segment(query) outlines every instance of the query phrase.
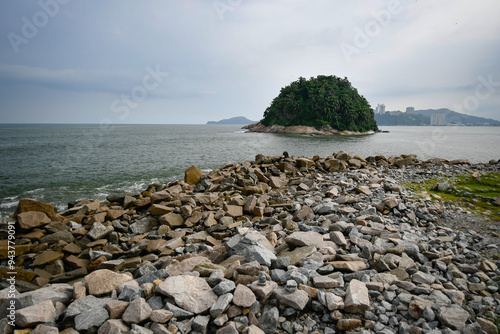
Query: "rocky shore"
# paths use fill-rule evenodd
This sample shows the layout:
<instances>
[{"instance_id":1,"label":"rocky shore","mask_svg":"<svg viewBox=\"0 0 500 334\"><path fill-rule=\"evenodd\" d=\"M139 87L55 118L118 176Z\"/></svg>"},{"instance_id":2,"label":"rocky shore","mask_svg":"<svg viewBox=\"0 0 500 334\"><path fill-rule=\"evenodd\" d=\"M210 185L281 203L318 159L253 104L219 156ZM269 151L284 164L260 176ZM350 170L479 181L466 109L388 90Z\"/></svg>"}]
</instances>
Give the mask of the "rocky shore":
<instances>
[{"instance_id":1,"label":"rocky shore","mask_svg":"<svg viewBox=\"0 0 500 334\"><path fill-rule=\"evenodd\" d=\"M499 226L452 203L444 203L427 193L414 193L404 184L464 174L499 171L499 161L474 165L465 160L432 159L424 162L413 155L386 158L382 156L363 158L340 152L328 157L296 158L285 153L281 156L256 156L255 161L231 164L205 174L194 166L185 171L185 180L164 185L154 184L141 193L113 194L105 202L86 200L70 204L66 211L56 213L52 205L27 199L21 200L14 216L0 220L0 305L0 333L13 333L12 322L16 333L305 333L378 333L382 334L497 333L500 314ZM8 236L15 229L15 256L9 258ZM11 272L15 272L15 280L10 280Z\"/></svg>"},{"instance_id":2,"label":"rocky shore","mask_svg":"<svg viewBox=\"0 0 500 334\"><path fill-rule=\"evenodd\" d=\"M295 134L312 135L310 136L319 135L361 135L374 134L374 131L362 132L349 131L347 130L341 131L334 129L329 125L325 125L319 130L313 127L300 125L301 126L287 126L277 125L267 126L259 122L260 123L255 123L244 126L243 129L246 129L251 132L268 133L284 133Z\"/></svg>"}]
</instances>

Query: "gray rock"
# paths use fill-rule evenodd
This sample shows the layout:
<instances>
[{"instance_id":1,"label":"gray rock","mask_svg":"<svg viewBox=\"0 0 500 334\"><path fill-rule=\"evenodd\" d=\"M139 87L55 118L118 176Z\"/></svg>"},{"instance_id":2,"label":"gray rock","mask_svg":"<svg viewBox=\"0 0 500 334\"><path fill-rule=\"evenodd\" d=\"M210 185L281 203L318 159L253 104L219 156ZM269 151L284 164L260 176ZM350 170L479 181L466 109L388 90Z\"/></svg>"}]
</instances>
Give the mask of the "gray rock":
<instances>
[{"instance_id":1,"label":"gray rock","mask_svg":"<svg viewBox=\"0 0 500 334\"><path fill-rule=\"evenodd\" d=\"M236 287L234 282L231 280L223 280L213 288L214 293L220 296L224 294L230 293L234 291Z\"/></svg>"},{"instance_id":2,"label":"gray rock","mask_svg":"<svg viewBox=\"0 0 500 334\"><path fill-rule=\"evenodd\" d=\"M131 329L131 333L138 334L154 334L154 332L153 331L142 326L140 326L136 324L132 324Z\"/></svg>"},{"instance_id":3,"label":"gray rock","mask_svg":"<svg viewBox=\"0 0 500 334\"><path fill-rule=\"evenodd\" d=\"M301 290L297 290L293 292L286 291L286 288L279 287L272 292L278 300L282 305L291 307L298 310L303 310L307 304L309 300L309 295L305 291Z\"/></svg>"},{"instance_id":4,"label":"gray rock","mask_svg":"<svg viewBox=\"0 0 500 334\"><path fill-rule=\"evenodd\" d=\"M103 325L101 325L99 329L98 334L116 333L120 333L126 334L124 333L129 333L130 328L120 319L111 319L106 321Z\"/></svg>"},{"instance_id":5,"label":"gray rock","mask_svg":"<svg viewBox=\"0 0 500 334\"><path fill-rule=\"evenodd\" d=\"M67 284L53 284L53 285L32 291L22 293L17 296L16 308L19 309L34 305L46 300L50 300L54 303L56 302L60 302L66 305L73 296L73 287Z\"/></svg>"},{"instance_id":6,"label":"gray rock","mask_svg":"<svg viewBox=\"0 0 500 334\"><path fill-rule=\"evenodd\" d=\"M192 331L193 331L197 333L205 334L207 333L207 329L210 318L207 316L203 316L199 315L194 318L194 319L191 326L192 326Z\"/></svg>"},{"instance_id":7,"label":"gray rock","mask_svg":"<svg viewBox=\"0 0 500 334\"><path fill-rule=\"evenodd\" d=\"M271 265L271 261L276 259L276 255L274 253L274 248L264 236L255 231L246 230L241 233L234 236L226 243L229 255L240 255L245 257L249 261L256 261L263 265L270 267Z\"/></svg>"},{"instance_id":8,"label":"gray rock","mask_svg":"<svg viewBox=\"0 0 500 334\"><path fill-rule=\"evenodd\" d=\"M144 298L139 298L132 301L127 308L123 314L122 319L128 324L138 324L148 319L152 312L152 308L149 305Z\"/></svg>"},{"instance_id":9,"label":"gray rock","mask_svg":"<svg viewBox=\"0 0 500 334\"><path fill-rule=\"evenodd\" d=\"M219 316L225 312L229 306L233 298L233 296L230 292L220 296L217 300L212 306L210 310L210 315L214 318L218 317Z\"/></svg>"},{"instance_id":10,"label":"gray rock","mask_svg":"<svg viewBox=\"0 0 500 334\"><path fill-rule=\"evenodd\" d=\"M59 231L55 233L51 234L45 236L40 239L40 243L46 243L50 244L58 242L60 240L70 243L74 241L75 239L72 233L66 230L62 230L64 231Z\"/></svg>"},{"instance_id":11,"label":"gray rock","mask_svg":"<svg viewBox=\"0 0 500 334\"><path fill-rule=\"evenodd\" d=\"M277 308L275 307L271 307L273 308L268 308L264 310L264 311L259 319L259 323L258 327L263 330L266 334L272 334L276 333L279 319L279 312Z\"/></svg>"},{"instance_id":12,"label":"gray rock","mask_svg":"<svg viewBox=\"0 0 500 334\"><path fill-rule=\"evenodd\" d=\"M105 226L101 223L99 222L95 222L92 226L92 227L87 234L87 236L91 237L93 240L97 240L105 237L113 231L115 229L111 226Z\"/></svg>"},{"instance_id":13,"label":"gray rock","mask_svg":"<svg viewBox=\"0 0 500 334\"><path fill-rule=\"evenodd\" d=\"M173 316L179 320L189 319L193 317L194 317L194 313L190 312L187 311L177 306L167 302L165 306L165 308L173 313Z\"/></svg>"},{"instance_id":14,"label":"gray rock","mask_svg":"<svg viewBox=\"0 0 500 334\"><path fill-rule=\"evenodd\" d=\"M118 297L119 300L130 302L139 298L141 298L141 290L139 287L130 285L125 285L122 289L121 293Z\"/></svg>"},{"instance_id":15,"label":"gray rock","mask_svg":"<svg viewBox=\"0 0 500 334\"><path fill-rule=\"evenodd\" d=\"M450 305L448 306L444 306L439 309L437 316L440 322L445 326L447 326L453 329L458 330L464 327L466 323L470 316L468 312L461 307L456 305Z\"/></svg>"},{"instance_id":16,"label":"gray rock","mask_svg":"<svg viewBox=\"0 0 500 334\"><path fill-rule=\"evenodd\" d=\"M192 276L173 276L165 279L165 281L158 285L155 290L162 294L174 298L176 304L185 310L192 313L199 314L204 312L211 308L211 306L217 301L217 296L205 280L201 278Z\"/></svg>"},{"instance_id":17,"label":"gray rock","mask_svg":"<svg viewBox=\"0 0 500 334\"><path fill-rule=\"evenodd\" d=\"M157 224L155 220L151 218L146 217L146 218L141 219L130 225L129 228L134 234L141 234L146 233L153 229Z\"/></svg>"},{"instance_id":18,"label":"gray rock","mask_svg":"<svg viewBox=\"0 0 500 334\"><path fill-rule=\"evenodd\" d=\"M80 298L71 303L66 309L64 313L64 320L66 321L70 320L75 317L81 313L92 309L99 308L104 308L107 303L112 299L108 298L98 298L94 296L90 295L85 297Z\"/></svg>"},{"instance_id":19,"label":"gray rock","mask_svg":"<svg viewBox=\"0 0 500 334\"><path fill-rule=\"evenodd\" d=\"M352 313L356 313L365 311L369 309L370 305L370 301L367 288L364 282L356 280L351 280L348 287L346 291L345 304L344 308L346 312Z\"/></svg>"},{"instance_id":20,"label":"gray rock","mask_svg":"<svg viewBox=\"0 0 500 334\"><path fill-rule=\"evenodd\" d=\"M88 331L92 328L96 328L101 326L107 319L108 321L109 316L108 312L103 308L93 308L79 314L75 317L74 321L75 325L75 329L80 332L86 330L84 331Z\"/></svg>"}]
</instances>

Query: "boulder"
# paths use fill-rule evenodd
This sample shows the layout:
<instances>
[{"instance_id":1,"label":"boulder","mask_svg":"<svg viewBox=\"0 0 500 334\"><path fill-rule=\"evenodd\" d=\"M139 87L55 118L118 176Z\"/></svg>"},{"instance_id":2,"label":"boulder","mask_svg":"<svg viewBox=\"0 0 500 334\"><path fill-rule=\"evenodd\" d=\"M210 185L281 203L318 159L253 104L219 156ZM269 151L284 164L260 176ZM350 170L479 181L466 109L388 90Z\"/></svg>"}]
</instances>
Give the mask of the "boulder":
<instances>
[{"instance_id":1,"label":"boulder","mask_svg":"<svg viewBox=\"0 0 500 334\"><path fill-rule=\"evenodd\" d=\"M88 288L89 295L97 296L108 293L114 290L124 283L132 280L132 277L126 274L120 274L106 269L102 269L93 272L85 277L85 283Z\"/></svg>"},{"instance_id":2,"label":"boulder","mask_svg":"<svg viewBox=\"0 0 500 334\"><path fill-rule=\"evenodd\" d=\"M195 185L199 183L201 178L204 174L200 169L194 166L190 166L185 172L184 181L189 184L193 184Z\"/></svg>"},{"instance_id":3,"label":"boulder","mask_svg":"<svg viewBox=\"0 0 500 334\"><path fill-rule=\"evenodd\" d=\"M204 312L211 308L213 304L217 301L217 296L205 280L201 278L187 275L183 275L179 276L175 276L166 278L165 281L158 285L155 289L162 294L174 298L176 304L183 309L191 313L199 314Z\"/></svg>"},{"instance_id":4,"label":"boulder","mask_svg":"<svg viewBox=\"0 0 500 334\"><path fill-rule=\"evenodd\" d=\"M345 304L344 311L351 313L356 313L365 311L369 309L370 305L370 301L366 284L358 280L354 279L350 281L347 291L346 289Z\"/></svg>"},{"instance_id":5,"label":"boulder","mask_svg":"<svg viewBox=\"0 0 500 334\"><path fill-rule=\"evenodd\" d=\"M24 328L36 325L42 323L54 322L57 314L53 303L49 299L41 302L34 305L17 310L15 316L16 325Z\"/></svg>"},{"instance_id":6,"label":"boulder","mask_svg":"<svg viewBox=\"0 0 500 334\"><path fill-rule=\"evenodd\" d=\"M23 230L29 230L41 226L45 225L51 222L51 220L44 212L36 211L26 211L28 212L18 213L17 217L19 225Z\"/></svg>"}]
</instances>

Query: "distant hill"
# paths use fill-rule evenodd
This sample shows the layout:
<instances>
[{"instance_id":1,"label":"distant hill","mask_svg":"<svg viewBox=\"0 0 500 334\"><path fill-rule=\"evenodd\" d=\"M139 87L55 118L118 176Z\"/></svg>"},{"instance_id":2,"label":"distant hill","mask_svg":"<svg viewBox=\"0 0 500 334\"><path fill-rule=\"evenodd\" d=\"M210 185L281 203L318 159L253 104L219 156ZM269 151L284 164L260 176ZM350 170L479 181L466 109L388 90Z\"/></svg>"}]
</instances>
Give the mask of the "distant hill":
<instances>
[{"instance_id":1,"label":"distant hill","mask_svg":"<svg viewBox=\"0 0 500 334\"><path fill-rule=\"evenodd\" d=\"M245 125L258 122L250 120L245 117L241 116L237 116L239 117L235 117L218 121L210 121L206 123L209 125Z\"/></svg>"},{"instance_id":2,"label":"distant hill","mask_svg":"<svg viewBox=\"0 0 500 334\"><path fill-rule=\"evenodd\" d=\"M445 108L440 109L416 110L412 113L408 113L399 111L390 111L383 114L375 114L375 119L379 126L402 125L417 126L421 125L426 126L430 125L431 114L444 114L447 125L485 126L500 126L500 121L459 113Z\"/></svg>"}]
</instances>

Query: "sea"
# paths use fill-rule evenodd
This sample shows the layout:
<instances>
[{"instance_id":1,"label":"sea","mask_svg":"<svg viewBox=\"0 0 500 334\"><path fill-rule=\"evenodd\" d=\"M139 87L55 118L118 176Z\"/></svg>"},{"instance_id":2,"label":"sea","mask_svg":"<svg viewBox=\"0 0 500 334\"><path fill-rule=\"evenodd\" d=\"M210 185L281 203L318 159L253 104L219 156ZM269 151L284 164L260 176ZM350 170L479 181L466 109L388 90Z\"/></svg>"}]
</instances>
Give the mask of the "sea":
<instances>
[{"instance_id":1,"label":"sea","mask_svg":"<svg viewBox=\"0 0 500 334\"><path fill-rule=\"evenodd\" d=\"M165 184L183 178L184 171L192 165L206 171L222 167L226 164L253 160L257 154L280 155L286 150L290 155L312 157L316 155L325 157L339 151L344 151L364 157L380 155L388 156L406 154L415 154L421 159L438 157L450 160L464 158L476 163L500 159L500 127L407 127L389 126L380 128L388 132L369 135L345 136L316 136L281 134L250 133L236 125L115 125L111 126L54 124L0 124L0 216L12 215L20 198L29 198L52 204L59 210L67 208L68 202L84 199L104 199L108 194L141 191L154 182Z\"/></svg>"}]
</instances>

